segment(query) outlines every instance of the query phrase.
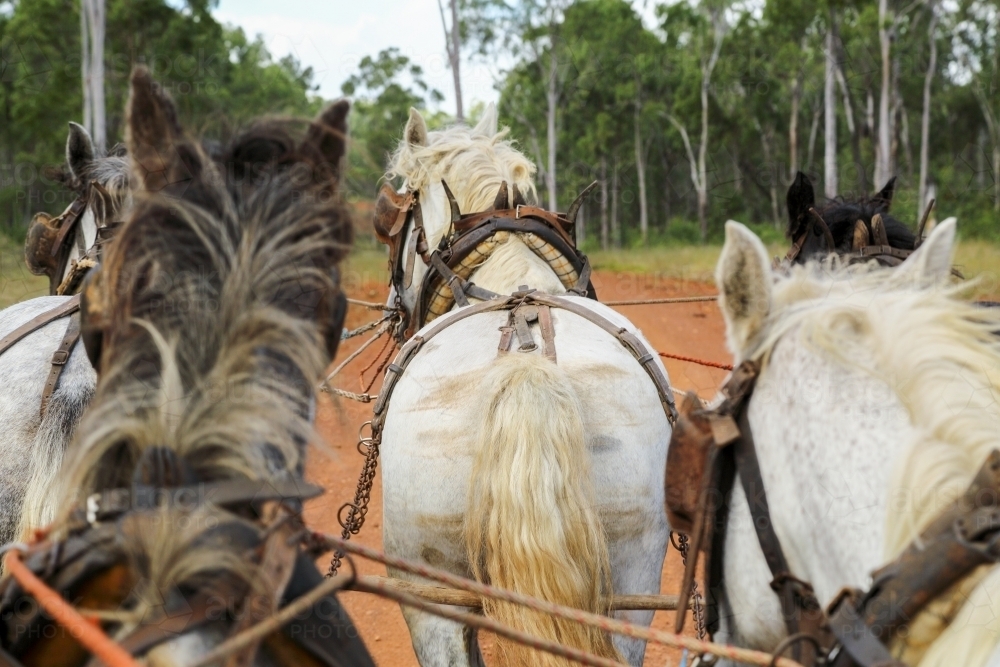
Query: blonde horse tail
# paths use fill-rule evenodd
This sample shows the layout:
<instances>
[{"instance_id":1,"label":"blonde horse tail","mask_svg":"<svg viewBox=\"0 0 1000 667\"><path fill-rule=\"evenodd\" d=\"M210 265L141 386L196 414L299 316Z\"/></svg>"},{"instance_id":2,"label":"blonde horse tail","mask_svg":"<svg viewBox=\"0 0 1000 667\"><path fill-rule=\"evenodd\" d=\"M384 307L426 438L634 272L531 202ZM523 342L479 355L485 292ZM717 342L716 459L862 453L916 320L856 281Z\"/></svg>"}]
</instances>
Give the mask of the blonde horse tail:
<instances>
[{"instance_id":1,"label":"blonde horse tail","mask_svg":"<svg viewBox=\"0 0 1000 667\"><path fill-rule=\"evenodd\" d=\"M604 534L596 513L589 460L584 438L581 406L565 372L541 355L516 353L503 356L487 371L482 387L482 401L477 417L483 421L477 439L465 533L470 567L477 580L553 602L598 613L609 613L608 602L611 593L609 556ZM484 600L484 613L491 618L528 633L614 659L622 660L606 633L496 600ZM515 667L564 667L574 663L497 638L498 663Z\"/></svg>"}]
</instances>

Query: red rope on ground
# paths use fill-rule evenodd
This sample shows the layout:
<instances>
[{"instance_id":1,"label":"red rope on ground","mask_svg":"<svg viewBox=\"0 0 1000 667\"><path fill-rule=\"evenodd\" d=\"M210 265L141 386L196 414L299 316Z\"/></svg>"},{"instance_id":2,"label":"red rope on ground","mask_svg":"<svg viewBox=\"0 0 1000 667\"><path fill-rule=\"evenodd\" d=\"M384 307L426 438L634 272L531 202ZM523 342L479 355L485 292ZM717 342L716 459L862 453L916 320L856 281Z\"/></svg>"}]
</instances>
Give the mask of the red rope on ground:
<instances>
[{"instance_id":1,"label":"red rope on ground","mask_svg":"<svg viewBox=\"0 0 1000 667\"><path fill-rule=\"evenodd\" d=\"M658 352L659 356L693 363L709 367L712 367L731 371L733 370L733 366L729 364L725 364L679 355L662 352Z\"/></svg>"},{"instance_id":2,"label":"red rope on ground","mask_svg":"<svg viewBox=\"0 0 1000 667\"><path fill-rule=\"evenodd\" d=\"M33 574L22 562L18 551L12 550L6 556L5 565L15 579L27 593L36 599L39 604L60 625L67 629L76 640L109 667L140 667L139 663L126 651L107 636L95 620L89 620L70 605L61 596Z\"/></svg>"}]
</instances>

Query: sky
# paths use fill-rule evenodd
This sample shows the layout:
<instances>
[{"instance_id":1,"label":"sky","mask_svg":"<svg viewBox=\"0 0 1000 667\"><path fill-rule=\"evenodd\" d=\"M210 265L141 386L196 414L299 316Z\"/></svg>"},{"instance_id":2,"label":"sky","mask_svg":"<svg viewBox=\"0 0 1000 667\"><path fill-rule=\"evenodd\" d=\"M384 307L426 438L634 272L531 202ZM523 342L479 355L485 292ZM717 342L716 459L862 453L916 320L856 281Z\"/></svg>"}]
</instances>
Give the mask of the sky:
<instances>
[{"instance_id":1,"label":"sky","mask_svg":"<svg viewBox=\"0 0 1000 667\"><path fill-rule=\"evenodd\" d=\"M292 53L305 65L313 67L320 94L327 99L341 97L340 85L356 70L361 59L367 55L376 56L380 50L394 46L423 68L426 82L446 96L439 108L450 113L455 111L453 83L445 51L444 34L436 0L221 0L215 14L220 21L242 27L249 36L260 34L273 55L277 57ZM472 62L465 57L461 70L464 102L467 110L475 102L497 101L499 96L493 85L495 74L488 64Z\"/></svg>"},{"instance_id":2,"label":"sky","mask_svg":"<svg viewBox=\"0 0 1000 667\"><path fill-rule=\"evenodd\" d=\"M376 56L380 50L394 46L423 68L425 81L444 95L445 99L438 108L452 114L455 110L453 81L447 62L444 33L436 0L221 0L215 14L220 21L242 27L249 36L261 35L272 54L277 57L292 53L305 65L313 67L320 94L329 100L341 96L341 84L356 70L361 59L367 55ZM465 56L462 61L461 70L464 104L467 112L476 102L497 102L500 95L493 86L501 68L509 63L488 63ZM652 23L654 0L632 0L647 24Z\"/></svg>"}]
</instances>

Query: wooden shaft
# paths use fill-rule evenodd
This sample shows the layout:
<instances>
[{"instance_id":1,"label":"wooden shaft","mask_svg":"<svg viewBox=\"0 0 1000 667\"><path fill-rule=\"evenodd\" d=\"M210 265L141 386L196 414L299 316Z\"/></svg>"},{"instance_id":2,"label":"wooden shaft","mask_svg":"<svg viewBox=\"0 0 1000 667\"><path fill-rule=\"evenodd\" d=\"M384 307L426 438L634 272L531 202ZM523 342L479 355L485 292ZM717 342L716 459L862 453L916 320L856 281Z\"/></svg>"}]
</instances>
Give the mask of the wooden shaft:
<instances>
[{"instance_id":1,"label":"wooden shaft","mask_svg":"<svg viewBox=\"0 0 1000 667\"><path fill-rule=\"evenodd\" d=\"M374 576L363 576L358 578L373 584L377 583L396 590L414 595L437 604L475 608L481 608L481 598L473 593L456 589L421 584L388 577ZM612 610L676 610L678 606L678 595L613 595L611 606Z\"/></svg>"}]
</instances>

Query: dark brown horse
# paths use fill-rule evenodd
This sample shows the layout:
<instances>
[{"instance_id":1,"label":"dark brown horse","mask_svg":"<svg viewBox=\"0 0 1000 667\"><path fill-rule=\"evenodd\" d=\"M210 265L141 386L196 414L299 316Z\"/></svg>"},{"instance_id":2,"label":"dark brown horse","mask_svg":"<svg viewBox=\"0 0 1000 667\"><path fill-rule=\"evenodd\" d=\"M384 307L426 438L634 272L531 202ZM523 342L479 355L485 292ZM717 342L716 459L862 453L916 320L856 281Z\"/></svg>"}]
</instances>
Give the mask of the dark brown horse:
<instances>
[{"instance_id":1,"label":"dark brown horse","mask_svg":"<svg viewBox=\"0 0 1000 667\"><path fill-rule=\"evenodd\" d=\"M267 122L254 126L213 159L181 130L175 106L142 68L133 73L126 131L136 193L134 210L102 266L86 286L83 305L85 342L100 376L96 395L66 459L57 493L65 510L45 538L28 549L23 561L68 601L102 620L103 631L150 665L194 665L223 643L317 586L322 580L304 543L300 503L320 491L301 479L305 449L310 437L315 381L335 353L345 310L337 268L351 244L349 219L336 190L345 143L347 103L335 103L311 123ZM332 595L282 627L210 664L274 666L373 665L351 621ZM22 664L73 667L94 664L89 653L8 578L0 590L0 648Z\"/></svg>"},{"instance_id":2,"label":"dark brown horse","mask_svg":"<svg viewBox=\"0 0 1000 667\"><path fill-rule=\"evenodd\" d=\"M810 259L821 258L833 253L846 257L871 257L889 265L898 263L918 245L916 235L904 224L890 215L896 179L891 178L880 191L871 196L852 201L837 197L830 200L823 206L817 207L812 183L806 174L799 171L786 196L790 224L785 232L794 245L786 260L797 263L804 263ZM863 255L862 248L870 248L867 255Z\"/></svg>"}]
</instances>

